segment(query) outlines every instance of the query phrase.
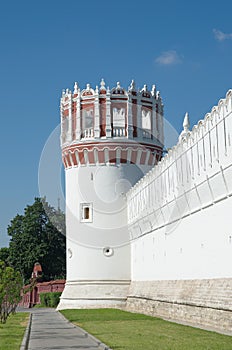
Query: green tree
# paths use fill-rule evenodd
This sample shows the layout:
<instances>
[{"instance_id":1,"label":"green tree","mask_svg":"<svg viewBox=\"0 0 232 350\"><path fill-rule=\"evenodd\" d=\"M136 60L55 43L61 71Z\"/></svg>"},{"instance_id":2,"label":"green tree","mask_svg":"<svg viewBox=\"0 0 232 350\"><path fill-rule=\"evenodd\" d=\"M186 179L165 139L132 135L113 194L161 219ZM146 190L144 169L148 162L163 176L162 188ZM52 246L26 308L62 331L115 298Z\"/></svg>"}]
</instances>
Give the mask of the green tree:
<instances>
[{"instance_id":1,"label":"green tree","mask_svg":"<svg viewBox=\"0 0 232 350\"><path fill-rule=\"evenodd\" d=\"M42 267L44 280L48 280L58 278L65 278L66 267L65 256L65 217L61 210L57 210L48 204L45 200L46 199L36 198L33 204L27 206L24 210L24 215L18 215L13 219L8 227L8 233L11 237L9 248L9 258L8 258L10 265L20 272L24 279L24 283L28 283L30 279L32 270L35 262L39 261ZM61 227L63 230L62 234L60 231Z\"/></svg>"},{"instance_id":2,"label":"green tree","mask_svg":"<svg viewBox=\"0 0 232 350\"><path fill-rule=\"evenodd\" d=\"M6 264L8 265L9 252L9 248L5 247L1 247L3 248L0 248L0 261L2 261Z\"/></svg>"},{"instance_id":3,"label":"green tree","mask_svg":"<svg viewBox=\"0 0 232 350\"><path fill-rule=\"evenodd\" d=\"M5 323L8 317L11 313L15 312L16 307L21 298L21 291L23 283L22 282L22 278L19 272L14 270L12 267L6 266L4 262L0 260L0 322Z\"/></svg>"}]
</instances>

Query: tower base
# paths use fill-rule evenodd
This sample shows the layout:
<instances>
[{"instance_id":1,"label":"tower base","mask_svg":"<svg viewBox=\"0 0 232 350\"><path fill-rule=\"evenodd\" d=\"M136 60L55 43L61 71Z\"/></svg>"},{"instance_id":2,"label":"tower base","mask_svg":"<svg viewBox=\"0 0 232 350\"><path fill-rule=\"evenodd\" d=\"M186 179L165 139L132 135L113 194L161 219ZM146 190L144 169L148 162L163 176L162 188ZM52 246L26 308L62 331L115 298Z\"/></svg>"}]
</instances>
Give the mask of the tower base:
<instances>
[{"instance_id":1,"label":"tower base","mask_svg":"<svg viewBox=\"0 0 232 350\"><path fill-rule=\"evenodd\" d=\"M60 302L56 310L71 309L94 308L108 308L125 306L130 285L131 281L127 280L111 280L103 281L97 280L95 281L85 280L77 281L67 281L63 292L60 298Z\"/></svg>"}]
</instances>

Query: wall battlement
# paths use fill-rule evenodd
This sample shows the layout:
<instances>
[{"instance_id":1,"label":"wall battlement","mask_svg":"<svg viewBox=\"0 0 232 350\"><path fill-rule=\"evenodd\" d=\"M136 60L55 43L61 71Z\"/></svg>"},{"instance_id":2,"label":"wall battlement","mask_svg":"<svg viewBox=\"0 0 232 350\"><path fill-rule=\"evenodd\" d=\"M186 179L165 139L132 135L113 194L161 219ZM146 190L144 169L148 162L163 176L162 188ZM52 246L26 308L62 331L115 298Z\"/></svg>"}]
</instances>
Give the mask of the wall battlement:
<instances>
[{"instance_id":1,"label":"wall battlement","mask_svg":"<svg viewBox=\"0 0 232 350\"><path fill-rule=\"evenodd\" d=\"M127 194L127 201L128 221L131 243L131 283L127 301L127 309L152 315L188 323L199 326L208 327L225 332L232 332L232 304L231 293L232 273L231 269L232 261L232 240L231 219L232 197L232 90L229 90L225 99L221 99L218 104L190 131L189 126L188 115L186 115L183 125L184 129L181 134L178 142L159 163L142 178Z\"/></svg>"},{"instance_id":2,"label":"wall battlement","mask_svg":"<svg viewBox=\"0 0 232 350\"><path fill-rule=\"evenodd\" d=\"M181 133L178 144L169 150L168 154L144 177L127 193L128 207L128 219L132 236L132 239L151 231L172 223L216 203L232 194L232 89L226 93L226 98L219 101L218 106L213 107L211 113L207 113L204 119L199 121L198 124L193 127L192 131L185 130Z\"/></svg>"}]
</instances>

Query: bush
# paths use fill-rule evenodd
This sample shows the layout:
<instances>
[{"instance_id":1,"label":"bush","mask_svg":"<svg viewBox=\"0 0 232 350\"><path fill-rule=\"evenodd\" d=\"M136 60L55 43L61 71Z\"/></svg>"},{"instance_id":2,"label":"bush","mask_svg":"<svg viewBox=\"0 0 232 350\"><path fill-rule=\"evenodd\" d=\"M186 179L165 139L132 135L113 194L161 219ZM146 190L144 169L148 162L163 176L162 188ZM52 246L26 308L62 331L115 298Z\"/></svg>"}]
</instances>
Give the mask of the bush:
<instances>
[{"instance_id":1,"label":"bush","mask_svg":"<svg viewBox=\"0 0 232 350\"><path fill-rule=\"evenodd\" d=\"M5 324L7 318L10 314L15 312L16 307L19 302L21 298L22 279L19 272L15 271L12 267L6 266L4 262L0 261L0 322Z\"/></svg>"},{"instance_id":2,"label":"bush","mask_svg":"<svg viewBox=\"0 0 232 350\"><path fill-rule=\"evenodd\" d=\"M48 307L57 307L58 304L60 299L61 293L62 292L48 292L46 293L42 293L40 294L40 298L41 306Z\"/></svg>"},{"instance_id":3,"label":"bush","mask_svg":"<svg viewBox=\"0 0 232 350\"><path fill-rule=\"evenodd\" d=\"M49 293L41 293L40 296L40 302L41 306L47 307L48 305L47 304L48 300L47 295Z\"/></svg>"}]
</instances>

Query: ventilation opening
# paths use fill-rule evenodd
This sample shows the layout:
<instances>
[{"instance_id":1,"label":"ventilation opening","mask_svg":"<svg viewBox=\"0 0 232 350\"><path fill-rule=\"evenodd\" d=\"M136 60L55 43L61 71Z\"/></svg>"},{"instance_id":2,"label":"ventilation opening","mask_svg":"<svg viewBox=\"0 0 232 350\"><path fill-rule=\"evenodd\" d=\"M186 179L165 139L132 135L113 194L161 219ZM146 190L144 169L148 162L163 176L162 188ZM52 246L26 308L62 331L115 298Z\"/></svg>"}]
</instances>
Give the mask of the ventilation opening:
<instances>
[{"instance_id":1,"label":"ventilation opening","mask_svg":"<svg viewBox=\"0 0 232 350\"><path fill-rule=\"evenodd\" d=\"M104 249L103 247L103 254L107 257L109 257L113 255L114 251L113 249L109 247L105 247Z\"/></svg>"}]
</instances>

